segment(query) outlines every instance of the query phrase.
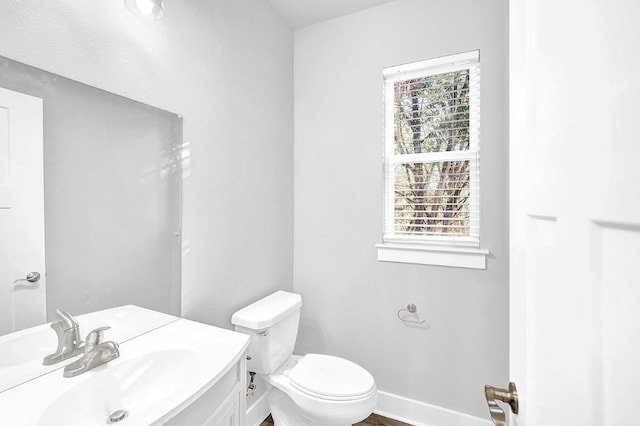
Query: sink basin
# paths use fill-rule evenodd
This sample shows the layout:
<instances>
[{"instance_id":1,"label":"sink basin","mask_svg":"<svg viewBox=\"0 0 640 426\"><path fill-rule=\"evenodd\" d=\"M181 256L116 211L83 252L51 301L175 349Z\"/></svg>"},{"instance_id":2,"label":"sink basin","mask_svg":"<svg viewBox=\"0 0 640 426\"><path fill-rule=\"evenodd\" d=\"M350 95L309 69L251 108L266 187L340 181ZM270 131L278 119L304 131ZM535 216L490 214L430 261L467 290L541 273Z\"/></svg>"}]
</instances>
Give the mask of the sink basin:
<instances>
[{"instance_id":1,"label":"sink basin","mask_svg":"<svg viewBox=\"0 0 640 426\"><path fill-rule=\"evenodd\" d=\"M111 415L122 410L127 416L118 424L145 426L162 424L199 398L220 379L236 365L246 349L249 338L245 335L187 320L180 319L120 344L120 357L96 368L72 378L64 378L60 370L51 372L37 379L0 393L0 414L13 426L104 426Z\"/></svg>"},{"instance_id":2,"label":"sink basin","mask_svg":"<svg viewBox=\"0 0 640 426\"><path fill-rule=\"evenodd\" d=\"M172 349L131 359L113 366L72 387L61 395L55 398L42 414L38 426L69 426L104 425L112 414L120 410L126 411L128 418L132 419L140 413L152 411L162 411L165 402L164 398L150 398L149 395L168 395L176 388L182 388L188 383L189 377L197 374L196 365L197 358L193 351ZM179 364L184 364L179 368L174 368Z\"/></svg>"},{"instance_id":3,"label":"sink basin","mask_svg":"<svg viewBox=\"0 0 640 426\"><path fill-rule=\"evenodd\" d=\"M34 378L60 368L78 358L77 357L49 366L43 366L42 361L44 357L54 352L57 347L57 336L48 323L23 330L0 337L0 392L4 391ZM106 334L106 338L121 343L139 335L179 319L180 318L131 305L119 307L77 316L76 318L80 325L80 333L83 338L92 330L99 327L108 325L112 327Z\"/></svg>"}]
</instances>

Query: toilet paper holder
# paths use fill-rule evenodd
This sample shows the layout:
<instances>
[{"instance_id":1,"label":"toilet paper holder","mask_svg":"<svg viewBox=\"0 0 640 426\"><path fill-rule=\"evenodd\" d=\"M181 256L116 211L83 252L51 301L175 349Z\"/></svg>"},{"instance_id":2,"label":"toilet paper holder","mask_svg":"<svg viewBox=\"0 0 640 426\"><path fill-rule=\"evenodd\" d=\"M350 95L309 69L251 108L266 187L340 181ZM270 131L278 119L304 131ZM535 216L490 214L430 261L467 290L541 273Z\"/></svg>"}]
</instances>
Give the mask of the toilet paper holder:
<instances>
[{"instance_id":1,"label":"toilet paper holder","mask_svg":"<svg viewBox=\"0 0 640 426\"><path fill-rule=\"evenodd\" d=\"M397 313L398 318L402 321L406 323L422 324L426 321L424 320L420 320L422 321L417 320L409 319L402 315L405 312L411 314L415 314L417 311L417 307L414 303L409 303L406 308L401 308Z\"/></svg>"}]
</instances>

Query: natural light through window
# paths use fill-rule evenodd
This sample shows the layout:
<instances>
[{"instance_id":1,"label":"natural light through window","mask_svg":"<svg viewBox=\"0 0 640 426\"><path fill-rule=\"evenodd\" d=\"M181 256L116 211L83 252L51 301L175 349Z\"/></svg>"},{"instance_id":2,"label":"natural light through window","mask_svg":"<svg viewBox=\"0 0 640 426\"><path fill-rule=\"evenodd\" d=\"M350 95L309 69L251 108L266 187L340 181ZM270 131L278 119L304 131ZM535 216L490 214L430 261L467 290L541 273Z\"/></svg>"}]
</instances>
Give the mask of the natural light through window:
<instances>
[{"instance_id":1,"label":"natural light through window","mask_svg":"<svg viewBox=\"0 0 640 426\"><path fill-rule=\"evenodd\" d=\"M384 193L385 202L383 244L378 246L378 260L479 268L484 268L485 252L480 249L480 168L480 71L479 52L475 51L384 69L385 117Z\"/></svg>"}]
</instances>

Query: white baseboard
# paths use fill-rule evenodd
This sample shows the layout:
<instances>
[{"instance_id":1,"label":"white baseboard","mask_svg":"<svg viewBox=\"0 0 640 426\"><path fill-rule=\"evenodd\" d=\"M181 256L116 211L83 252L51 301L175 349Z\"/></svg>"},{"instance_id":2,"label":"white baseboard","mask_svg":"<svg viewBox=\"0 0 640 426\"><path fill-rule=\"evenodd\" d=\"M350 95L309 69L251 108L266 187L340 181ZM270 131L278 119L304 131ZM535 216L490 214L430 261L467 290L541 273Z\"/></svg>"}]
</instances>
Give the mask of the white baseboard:
<instances>
[{"instance_id":1,"label":"white baseboard","mask_svg":"<svg viewBox=\"0 0 640 426\"><path fill-rule=\"evenodd\" d=\"M437 406L414 400L379 390L377 408L373 411L377 414L417 426L494 426L490 420L476 417ZM247 426L259 426L269 414L268 391L258 397L247 409L245 421Z\"/></svg>"},{"instance_id":2,"label":"white baseboard","mask_svg":"<svg viewBox=\"0 0 640 426\"><path fill-rule=\"evenodd\" d=\"M270 412L268 398L268 392L264 392L263 394L256 398L256 399L251 406L247 407L245 422L246 426L260 426L263 420L268 416Z\"/></svg>"},{"instance_id":3,"label":"white baseboard","mask_svg":"<svg viewBox=\"0 0 640 426\"><path fill-rule=\"evenodd\" d=\"M383 416L398 420L418 426L494 426L491 421L469 415L426 403L385 392L379 390L378 395L378 404L374 412Z\"/></svg>"}]
</instances>

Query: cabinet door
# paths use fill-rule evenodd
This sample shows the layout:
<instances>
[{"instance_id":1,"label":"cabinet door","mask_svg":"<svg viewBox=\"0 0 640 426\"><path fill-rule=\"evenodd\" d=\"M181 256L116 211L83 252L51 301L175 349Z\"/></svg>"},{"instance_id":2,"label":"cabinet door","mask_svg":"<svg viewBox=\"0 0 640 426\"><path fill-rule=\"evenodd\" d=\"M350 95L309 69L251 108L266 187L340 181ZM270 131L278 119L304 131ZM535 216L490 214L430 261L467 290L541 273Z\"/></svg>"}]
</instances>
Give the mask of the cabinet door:
<instances>
[{"instance_id":1,"label":"cabinet door","mask_svg":"<svg viewBox=\"0 0 640 426\"><path fill-rule=\"evenodd\" d=\"M239 412L240 404L240 399L242 396L239 385L236 385L232 391L227 396L220 406L201 426L240 426L240 410Z\"/></svg>"}]
</instances>

